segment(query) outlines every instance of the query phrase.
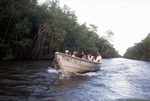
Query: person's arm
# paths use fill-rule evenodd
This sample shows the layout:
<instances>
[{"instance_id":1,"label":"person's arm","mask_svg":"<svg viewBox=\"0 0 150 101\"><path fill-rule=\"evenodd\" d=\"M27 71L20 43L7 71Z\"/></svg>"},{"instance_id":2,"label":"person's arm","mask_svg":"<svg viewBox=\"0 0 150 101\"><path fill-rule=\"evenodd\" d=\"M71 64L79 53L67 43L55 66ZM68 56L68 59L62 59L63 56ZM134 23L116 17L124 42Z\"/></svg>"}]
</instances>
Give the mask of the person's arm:
<instances>
[{"instance_id":1,"label":"person's arm","mask_svg":"<svg viewBox=\"0 0 150 101\"><path fill-rule=\"evenodd\" d=\"M100 59L98 59L97 62L100 62Z\"/></svg>"},{"instance_id":2,"label":"person's arm","mask_svg":"<svg viewBox=\"0 0 150 101\"><path fill-rule=\"evenodd\" d=\"M87 58L89 61L89 56Z\"/></svg>"},{"instance_id":3,"label":"person's arm","mask_svg":"<svg viewBox=\"0 0 150 101\"><path fill-rule=\"evenodd\" d=\"M85 56L87 55L84 55L85 61L87 57Z\"/></svg>"},{"instance_id":4,"label":"person's arm","mask_svg":"<svg viewBox=\"0 0 150 101\"><path fill-rule=\"evenodd\" d=\"M100 56L98 57L97 58L97 62L101 62L101 56Z\"/></svg>"},{"instance_id":5,"label":"person's arm","mask_svg":"<svg viewBox=\"0 0 150 101\"><path fill-rule=\"evenodd\" d=\"M94 56L92 56L92 62L94 60Z\"/></svg>"}]
</instances>

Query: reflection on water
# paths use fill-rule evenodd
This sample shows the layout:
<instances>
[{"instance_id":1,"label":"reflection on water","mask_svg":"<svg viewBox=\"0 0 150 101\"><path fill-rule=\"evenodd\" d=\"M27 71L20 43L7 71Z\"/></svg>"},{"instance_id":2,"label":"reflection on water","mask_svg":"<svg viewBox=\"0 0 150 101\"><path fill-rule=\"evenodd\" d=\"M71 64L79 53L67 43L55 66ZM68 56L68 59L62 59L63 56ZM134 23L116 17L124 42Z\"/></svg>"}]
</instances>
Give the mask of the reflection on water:
<instances>
[{"instance_id":1,"label":"reflection on water","mask_svg":"<svg viewBox=\"0 0 150 101\"><path fill-rule=\"evenodd\" d=\"M11 100L16 101L20 100L39 101L43 100L54 101L104 101L122 99L150 99L150 62L139 61L126 59L103 59L103 64L102 62L101 70L96 72L91 72L83 74L76 74L72 76L68 77L63 77L60 70L56 70L52 68L51 61L16 61L6 62L0 63L0 100L7 100L5 101Z\"/></svg>"}]
</instances>

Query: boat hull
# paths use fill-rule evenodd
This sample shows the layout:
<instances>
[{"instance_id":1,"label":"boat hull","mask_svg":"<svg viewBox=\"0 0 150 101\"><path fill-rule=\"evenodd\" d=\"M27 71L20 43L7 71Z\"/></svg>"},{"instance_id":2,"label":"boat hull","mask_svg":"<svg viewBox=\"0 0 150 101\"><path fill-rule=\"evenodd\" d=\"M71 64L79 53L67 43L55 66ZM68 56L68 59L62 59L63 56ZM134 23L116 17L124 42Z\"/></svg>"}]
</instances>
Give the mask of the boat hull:
<instances>
[{"instance_id":1,"label":"boat hull","mask_svg":"<svg viewBox=\"0 0 150 101\"><path fill-rule=\"evenodd\" d=\"M87 61L89 60L84 60L80 58L76 57L74 57L58 52L56 52L55 55L56 60L61 68L62 69L62 73L76 73L74 72L79 73L91 72L96 71L100 69L101 63L97 62Z\"/></svg>"}]
</instances>

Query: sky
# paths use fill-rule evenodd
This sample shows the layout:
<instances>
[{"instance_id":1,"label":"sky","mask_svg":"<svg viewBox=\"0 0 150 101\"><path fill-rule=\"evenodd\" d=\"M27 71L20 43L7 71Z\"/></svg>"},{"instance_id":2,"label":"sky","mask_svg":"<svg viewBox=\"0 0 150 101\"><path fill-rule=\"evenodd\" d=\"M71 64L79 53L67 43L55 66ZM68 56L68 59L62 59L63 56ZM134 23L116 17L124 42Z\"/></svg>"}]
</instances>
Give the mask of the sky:
<instances>
[{"instance_id":1,"label":"sky","mask_svg":"<svg viewBox=\"0 0 150 101\"><path fill-rule=\"evenodd\" d=\"M81 24L86 23L87 25L92 24L98 26L98 35L101 36L105 35L106 31L111 30L114 34L113 39L113 43L114 47L119 53L119 54L123 55L129 47L134 46L135 43L141 42L141 40L145 38L150 32L150 0L60 0L60 6L62 7L66 4L70 9L71 7L71 11L75 11L75 13L78 18L78 22ZM39 3L42 3L47 0L38 0Z\"/></svg>"}]
</instances>

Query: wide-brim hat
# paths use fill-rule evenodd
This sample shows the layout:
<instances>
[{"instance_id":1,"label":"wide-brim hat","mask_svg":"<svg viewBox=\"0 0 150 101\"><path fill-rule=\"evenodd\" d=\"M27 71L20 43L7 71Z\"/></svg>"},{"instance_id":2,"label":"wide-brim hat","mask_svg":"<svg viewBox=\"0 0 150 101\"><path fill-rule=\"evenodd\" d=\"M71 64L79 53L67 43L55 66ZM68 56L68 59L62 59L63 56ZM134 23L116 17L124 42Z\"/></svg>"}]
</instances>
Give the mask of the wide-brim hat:
<instances>
[{"instance_id":1,"label":"wide-brim hat","mask_svg":"<svg viewBox=\"0 0 150 101\"><path fill-rule=\"evenodd\" d=\"M69 52L69 50L64 51L67 52Z\"/></svg>"},{"instance_id":2,"label":"wide-brim hat","mask_svg":"<svg viewBox=\"0 0 150 101\"><path fill-rule=\"evenodd\" d=\"M77 50L76 53L79 53Z\"/></svg>"}]
</instances>

